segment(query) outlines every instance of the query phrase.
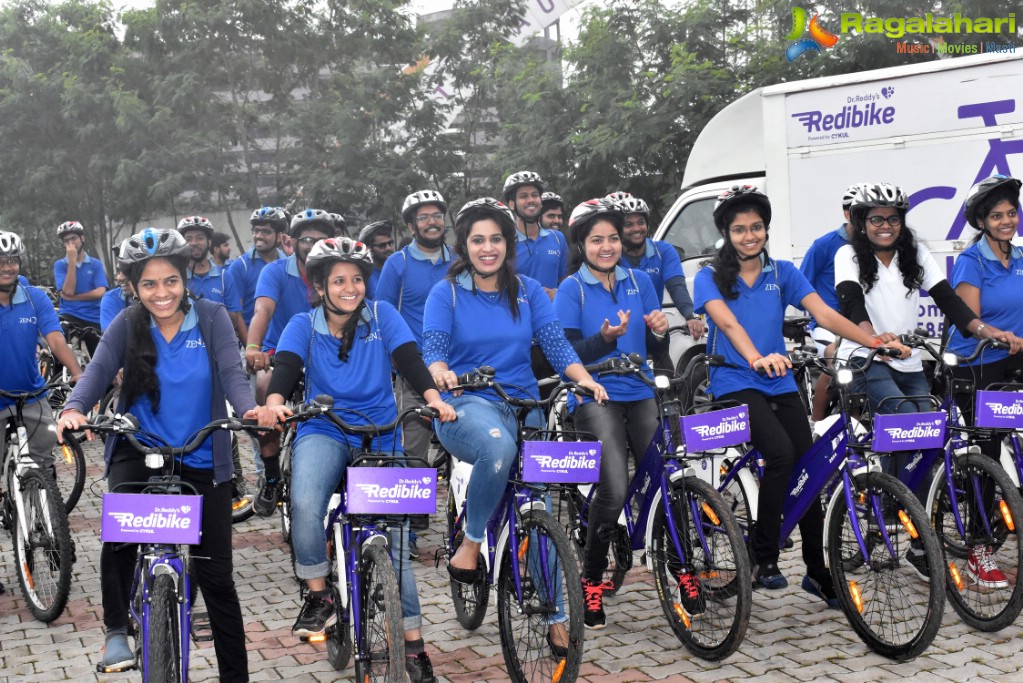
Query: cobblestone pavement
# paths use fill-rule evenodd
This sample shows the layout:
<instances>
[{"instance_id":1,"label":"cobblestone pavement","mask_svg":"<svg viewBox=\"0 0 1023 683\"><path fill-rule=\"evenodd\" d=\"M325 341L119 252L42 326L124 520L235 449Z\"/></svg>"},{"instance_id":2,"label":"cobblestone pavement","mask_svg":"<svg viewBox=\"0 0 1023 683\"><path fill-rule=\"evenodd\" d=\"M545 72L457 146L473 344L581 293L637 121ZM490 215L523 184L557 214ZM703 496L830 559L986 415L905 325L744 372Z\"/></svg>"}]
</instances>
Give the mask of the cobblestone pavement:
<instances>
[{"instance_id":1,"label":"cobblestone pavement","mask_svg":"<svg viewBox=\"0 0 1023 683\"><path fill-rule=\"evenodd\" d=\"M854 635L840 612L829 610L799 589L798 550L784 552L782 567L793 585L778 592L755 591L754 610L746 639L736 654L721 663L704 662L689 655L664 624L650 574L644 568L632 571L621 594L606 601L609 624L605 630L588 633L581 680L597 682L668 681L875 681L909 679L928 681L1018 681L1023 679L1022 627L1019 623L993 635L972 631L947 607L942 629L926 653L910 663L895 663L871 653ZM100 465L90 464L88 489L70 519L78 550L71 596L65 613L49 626L32 619L19 593L8 534L0 534L0 579L8 589L0 598L0 681L138 681L138 675L96 675L95 670L103 643L98 574ZM235 527L234 541L236 577L246 623L251 680L330 681L352 679L352 668L336 673L326 660L323 647L300 643L289 632L299 606L297 584L290 575L287 550L279 531L279 515L266 519L253 518ZM453 618L446 574L431 561L440 544L443 516L434 516L432 529L420 536L421 558L416 568L424 614L424 634L439 680L459 683L506 680L493 607L478 631L466 632ZM193 681L216 681L216 666L211 642L193 649L191 668ZM94 445L86 451L92 464L102 457Z\"/></svg>"}]
</instances>

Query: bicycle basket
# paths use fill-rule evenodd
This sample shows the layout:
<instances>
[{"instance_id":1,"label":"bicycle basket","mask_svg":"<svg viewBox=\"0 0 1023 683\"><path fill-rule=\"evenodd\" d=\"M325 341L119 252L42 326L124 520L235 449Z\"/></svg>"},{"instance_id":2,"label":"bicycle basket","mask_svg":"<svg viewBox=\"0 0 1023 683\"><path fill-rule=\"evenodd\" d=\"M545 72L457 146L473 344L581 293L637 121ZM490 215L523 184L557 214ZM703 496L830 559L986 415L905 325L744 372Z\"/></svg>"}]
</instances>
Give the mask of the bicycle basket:
<instances>
[{"instance_id":1,"label":"bicycle basket","mask_svg":"<svg viewBox=\"0 0 1023 683\"><path fill-rule=\"evenodd\" d=\"M981 390L976 393L976 415L975 424L979 427L999 429L1023 429L1023 393L1008 391L993 391Z\"/></svg>"},{"instance_id":2,"label":"bicycle basket","mask_svg":"<svg viewBox=\"0 0 1023 683\"><path fill-rule=\"evenodd\" d=\"M750 432L748 408L745 404L733 407L690 415L680 417L683 440L689 453L696 453L719 449L741 444L750 441Z\"/></svg>"},{"instance_id":3,"label":"bicycle basket","mask_svg":"<svg viewBox=\"0 0 1023 683\"><path fill-rule=\"evenodd\" d=\"M437 470L432 468L378 467L348 467L346 473L347 512L351 514L374 515L397 515L430 514L436 513L436 484Z\"/></svg>"},{"instance_id":4,"label":"bicycle basket","mask_svg":"<svg viewBox=\"0 0 1023 683\"><path fill-rule=\"evenodd\" d=\"M186 545L198 545L201 539L202 497L195 495L104 493L102 508L101 540L105 542Z\"/></svg>"},{"instance_id":5,"label":"bicycle basket","mask_svg":"<svg viewBox=\"0 0 1023 683\"><path fill-rule=\"evenodd\" d=\"M530 483L562 483L566 484L595 483L599 480L600 471L601 443L597 441L524 441L521 452L523 481Z\"/></svg>"},{"instance_id":6,"label":"bicycle basket","mask_svg":"<svg viewBox=\"0 0 1023 683\"><path fill-rule=\"evenodd\" d=\"M943 412L924 412L922 413L887 414L875 414L873 421L873 451L880 452L907 451L942 448L945 442L947 415Z\"/></svg>"}]
</instances>

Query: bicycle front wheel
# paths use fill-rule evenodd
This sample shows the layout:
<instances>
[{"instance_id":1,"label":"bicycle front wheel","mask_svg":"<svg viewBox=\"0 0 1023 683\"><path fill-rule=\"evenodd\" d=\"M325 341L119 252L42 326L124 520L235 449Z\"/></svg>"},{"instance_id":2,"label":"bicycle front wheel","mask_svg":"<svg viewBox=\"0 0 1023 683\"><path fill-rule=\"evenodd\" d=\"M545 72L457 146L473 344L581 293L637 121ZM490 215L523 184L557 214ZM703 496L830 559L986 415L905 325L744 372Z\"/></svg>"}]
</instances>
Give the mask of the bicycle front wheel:
<instances>
[{"instance_id":1,"label":"bicycle front wheel","mask_svg":"<svg viewBox=\"0 0 1023 683\"><path fill-rule=\"evenodd\" d=\"M583 650L583 604L578 559L564 531L553 516L543 510L529 510L519 515L517 533L508 542L501 555L497 594L498 622L504 657L511 679L518 682L558 681L569 683L578 676Z\"/></svg>"},{"instance_id":2,"label":"bicycle front wheel","mask_svg":"<svg viewBox=\"0 0 1023 683\"><path fill-rule=\"evenodd\" d=\"M66 512L56 483L50 475L37 469L26 469L17 484L20 488L21 504L15 511L15 550L19 583L34 618L47 623L56 619L66 606L70 589L73 559L73 550Z\"/></svg>"},{"instance_id":3,"label":"bicycle front wheel","mask_svg":"<svg viewBox=\"0 0 1023 683\"><path fill-rule=\"evenodd\" d=\"M70 513L76 506L84 489L86 474L86 466L85 457L79 441L73 435L67 434L63 444L56 444L52 450L57 485L63 501L63 505L66 513Z\"/></svg>"},{"instance_id":4,"label":"bicycle front wheel","mask_svg":"<svg viewBox=\"0 0 1023 683\"><path fill-rule=\"evenodd\" d=\"M930 513L941 544L946 570L946 593L953 608L968 625L990 633L1000 630L1013 622L1023 609L1023 579L1019 574L1023 556L1017 525L1023 522L1023 501L1008 475L996 462L981 454L967 454L956 457L950 481L943 470L939 472Z\"/></svg>"},{"instance_id":5,"label":"bicycle front wheel","mask_svg":"<svg viewBox=\"0 0 1023 683\"><path fill-rule=\"evenodd\" d=\"M654 533L650 549L655 583L662 608L674 634L690 652L704 659L718 661L734 653L744 638L750 617L752 600L751 573L743 537L727 503L709 484L695 477L672 481L668 500L658 499L652 512Z\"/></svg>"},{"instance_id":6,"label":"bicycle front wheel","mask_svg":"<svg viewBox=\"0 0 1023 683\"><path fill-rule=\"evenodd\" d=\"M359 570L361 586L359 610L360 624L355 667L357 680L361 683L372 681L383 681L389 683L404 683L406 675L404 664L404 632L398 584L388 551L383 545L370 544L363 547Z\"/></svg>"},{"instance_id":7,"label":"bicycle front wheel","mask_svg":"<svg viewBox=\"0 0 1023 683\"><path fill-rule=\"evenodd\" d=\"M150 683L178 683L182 682L181 641L182 631L180 621L180 614L175 582L176 578L169 574L162 574L155 577L151 590L148 623L148 646L143 650L148 652L148 662L145 662L144 680Z\"/></svg>"},{"instance_id":8,"label":"bicycle front wheel","mask_svg":"<svg viewBox=\"0 0 1023 683\"><path fill-rule=\"evenodd\" d=\"M839 602L855 632L874 651L893 660L905 661L916 657L930 645L941 623L944 606L944 573L937 569L942 560L937 538L920 503L905 485L888 475L876 472L857 475L854 479L853 510L848 509L843 488L837 490L827 529L829 566ZM868 554L865 558L856 535L862 539Z\"/></svg>"}]
</instances>

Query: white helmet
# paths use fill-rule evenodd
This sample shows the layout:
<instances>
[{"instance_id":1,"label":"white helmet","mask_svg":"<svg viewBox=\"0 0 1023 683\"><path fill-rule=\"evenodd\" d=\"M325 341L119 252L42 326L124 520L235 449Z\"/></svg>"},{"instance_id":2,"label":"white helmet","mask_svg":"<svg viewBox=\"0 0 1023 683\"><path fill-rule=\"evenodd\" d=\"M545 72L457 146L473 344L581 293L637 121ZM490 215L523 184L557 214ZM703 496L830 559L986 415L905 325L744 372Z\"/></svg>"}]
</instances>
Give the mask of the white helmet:
<instances>
[{"instance_id":1,"label":"white helmet","mask_svg":"<svg viewBox=\"0 0 1023 683\"><path fill-rule=\"evenodd\" d=\"M905 191L899 186L888 183L867 183L862 185L854 195L849 210L864 209L879 207L889 207L905 211L909 209L909 202Z\"/></svg>"},{"instance_id":2,"label":"white helmet","mask_svg":"<svg viewBox=\"0 0 1023 683\"><path fill-rule=\"evenodd\" d=\"M68 234L73 234L84 235L85 230L81 223L77 221L67 221L60 224L57 229L57 234L58 238L62 238Z\"/></svg>"},{"instance_id":3,"label":"white helmet","mask_svg":"<svg viewBox=\"0 0 1023 683\"><path fill-rule=\"evenodd\" d=\"M177 231L183 235L190 230L199 230L203 232L207 239L212 239L214 233L214 229L211 223L207 218L200 216L187 216L180 220L177 227Z\"/></svg>"},{"instance_id":4,"label":"white helmet","mask_svg":"<svg viewBox=\"0 0 1023 683\"><path fill-rule=\"evenodd\" d=\"M530 185L536 187L541 194L546 190L546 184L542 177L537 173L530 171L520 171L510 175L505 181L503 191L503 197L506 202L514 198L515 193L520 186Z\"/></svg>"},{"instance_id":5,"label":"white helmet","mask_svg":"<svg viewBox=\"0 0 1023 683\"><path fill-rule=\"evenodd\" d=\"M417 208L424 205L431 204L438 205L443 213L447 214L447 204L441 193L433 190L420 190L408 195L404 200L401 212L403 221L407 224L412 224L414 221L414 213Z\"/></svg>"},{"instance_id":6,"label":"white helmet","mask_svg":"<svg viewBox=\"0 0 1023 683\"><path fill-rule=\"evenodd\" d=\"M13 257L21 257L25 252L24 244L19 235L15 233L6 231L0 231L0 256Z\"/></svg>"}]
</instances>

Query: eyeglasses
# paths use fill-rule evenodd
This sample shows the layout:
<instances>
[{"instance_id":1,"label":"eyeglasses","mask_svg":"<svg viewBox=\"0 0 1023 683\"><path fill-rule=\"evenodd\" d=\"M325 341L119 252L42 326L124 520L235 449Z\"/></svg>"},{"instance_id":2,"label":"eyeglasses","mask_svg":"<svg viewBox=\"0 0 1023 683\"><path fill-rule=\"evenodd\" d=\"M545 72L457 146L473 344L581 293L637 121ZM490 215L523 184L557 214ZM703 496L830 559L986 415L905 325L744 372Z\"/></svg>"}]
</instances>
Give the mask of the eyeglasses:
<instances>
[{"instance_id":1,"label":"eyeglasses","mask_svg":"<svg viewBox=\"0 0 1023 683\"><path fill-rule=\"evenodd\" d=\"M20 266L20 257L14 256L7 256L3 257L0 257L0 267L5 267Z\"/></svg>"},{"instance_id":2,"label":"eyeglasses","mask_svg":"<svg viewBox=\"0 0 1023 683\"><path fill-rule=\"evenodd\" d=\"M437 212L432 214L425 214L417 215L415 218L417 224L425 224L429 222L443 222L444 218L444 214L440 212Z\"/></svg>"},{"instance_id":3,"label":"eyeglasses","mask_svg":"<svg viewBox=\"0 0 1023 683\"><path fill-rule=\"evenodd\" d=\"M890 226L899 226L902 222L902 217L897 214L886 217L878 215L871 216L867 219L874 227L880 227L886 223Z\"/></svg>"},{"instance_id":4,"label":"eyeglasses","mask_svg":"<svg viewBox=\"0 0 1023 683\"><path fill-rule=\"evenodd\" d=\"M740 236L747 234L747 232L758 233L763 232L767 229L764 223L757 223L748 228L744 226L740 227L730 228L729 231L731 235Z\"/></svg>"},{"instance_id":5,"label":"eyeglasses","mask_svg":"<svg viewBox=\"0 0 1023 683\"><path fill-rule=\"evenodd\" d=\"M393 239L381 242L374 242L371 247L379 249L391 247L395 244Z\"/></svg>"},{"instance_id":6,"label":"eyeglasses","mask_svg":"<svg viewBox=\"0 0 1023 683\"><path fill-rule=\"evenodd\" d=\"M271 235L276 231L272 228L263 228L253 227L251 230L251 234L261 236L269 236Z\"/></svg>"},{"instance_id":7,"label":"eyeglasses","mask_svg":"<svg viewBox=\"0 0 1023 683\"><path fill-rule=\"evenodd\" d=\"M323 238L305 237L297 238L297 242L306 245L312 245L319 241L319 240Z\"/></svg>"}]
</instances>

